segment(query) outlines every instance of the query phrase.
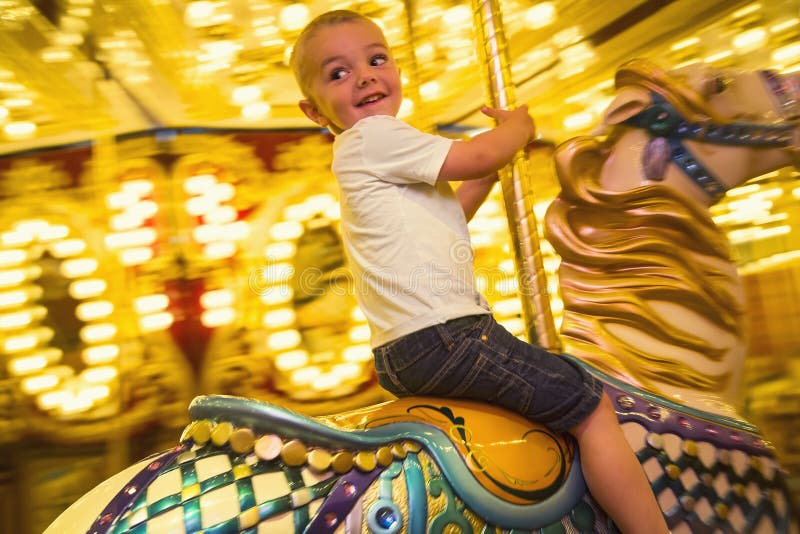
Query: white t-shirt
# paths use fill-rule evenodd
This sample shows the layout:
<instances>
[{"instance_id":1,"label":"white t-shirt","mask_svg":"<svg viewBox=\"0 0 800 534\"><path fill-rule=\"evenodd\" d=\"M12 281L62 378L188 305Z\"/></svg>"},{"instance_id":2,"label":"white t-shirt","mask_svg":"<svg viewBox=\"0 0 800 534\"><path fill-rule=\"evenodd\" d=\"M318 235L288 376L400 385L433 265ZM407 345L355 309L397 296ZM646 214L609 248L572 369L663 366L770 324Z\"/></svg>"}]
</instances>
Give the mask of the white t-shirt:
<instances>
[{"instance_id":1,"label":"white t-shirt","mask_svg":"<svg viewBox=\"0 0 800 534\"><path fill-rule=\"evenodd\" d=\"M368 321L371 331L371 345L376 347L423 328L467 315L490 313L488 305L475 287L473 256L464 212L447 181L436 182L439 172L453 141L442 137L423 133L391 116L379 115L362 119L335 139L332 169L340 185L343 239L356 286L356 297Z\"/></svg>"}]
</instances>

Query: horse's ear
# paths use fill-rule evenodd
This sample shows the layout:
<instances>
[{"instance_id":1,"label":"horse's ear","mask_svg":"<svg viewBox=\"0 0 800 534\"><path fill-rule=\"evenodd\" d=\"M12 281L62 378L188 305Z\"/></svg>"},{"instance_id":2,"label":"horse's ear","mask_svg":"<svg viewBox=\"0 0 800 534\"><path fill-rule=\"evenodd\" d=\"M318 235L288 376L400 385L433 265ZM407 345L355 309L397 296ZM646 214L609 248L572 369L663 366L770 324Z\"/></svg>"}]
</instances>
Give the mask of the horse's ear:
<instances>
[{"instance_id":1,"label":"horse's ear","mask_svg":"<svg viewBox=\"0 0 800 534\"><path fill-rule=\"evenodd\" d=\"M604 114L603 123L609 126L621 123L647 108L652 102L648 91L637 87L627 87L622 89L607 108Z\"/></svg>"}]
</instances>

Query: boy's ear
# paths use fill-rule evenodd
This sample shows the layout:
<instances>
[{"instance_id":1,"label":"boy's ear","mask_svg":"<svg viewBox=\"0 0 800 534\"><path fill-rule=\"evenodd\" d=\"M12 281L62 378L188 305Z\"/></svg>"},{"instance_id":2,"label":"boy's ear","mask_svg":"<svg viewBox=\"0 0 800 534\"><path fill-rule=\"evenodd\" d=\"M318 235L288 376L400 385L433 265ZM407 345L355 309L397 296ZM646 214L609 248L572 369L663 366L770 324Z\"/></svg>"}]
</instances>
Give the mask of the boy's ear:
<instances>
[{"instance_id":1,"label":"boy's ear","mask_svg":"<svg viewBox=\"0 0 800 534\"><path fill-rule=\"evenodd\" d=\"M311 101L307 99L303 99L298 102L300 108L306 116L314 122L323 127L327 126L329 122L326 117L319 113L315 105Z\"/></svg>"}]
</instances>

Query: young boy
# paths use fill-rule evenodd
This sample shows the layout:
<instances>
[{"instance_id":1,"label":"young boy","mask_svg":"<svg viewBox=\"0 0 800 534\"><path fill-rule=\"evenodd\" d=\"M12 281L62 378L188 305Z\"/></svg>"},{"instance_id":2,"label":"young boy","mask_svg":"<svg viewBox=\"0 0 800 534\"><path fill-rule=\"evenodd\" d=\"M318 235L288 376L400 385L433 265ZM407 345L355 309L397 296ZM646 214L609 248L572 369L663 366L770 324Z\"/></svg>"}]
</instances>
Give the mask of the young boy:
<instances>
[{"instance_id":1,"label":"young boy","mask_svg":"<svg viewBox=\"0 0 800 534\"><path fill-rule=\"evenodd\" d=\"M467 141L455 141L418 131L395 118L402 100L400 75L381 29L369 19L354 12L340 10L321 14L305 28L295 44L291 64L305 98L298 103L308 118L336 134L332 169L340 186L343 240L357 287L357 298L370 326L375 365L381 385L396 396L423 395L479 399L516 411L555 430L569 432L578 440L584 476L592 494L624 533L659 534L669 532L646 477L620 429L612 405L595 378L568 360L521 341L495 322L483 297L476 291L467 223L496 182L496 174L534 134L534 125L524 106L511 111L483 108L485 114L497 120L498 126ZM448 181L465 181L454 194Z\"/></svg>"}]
</instances>

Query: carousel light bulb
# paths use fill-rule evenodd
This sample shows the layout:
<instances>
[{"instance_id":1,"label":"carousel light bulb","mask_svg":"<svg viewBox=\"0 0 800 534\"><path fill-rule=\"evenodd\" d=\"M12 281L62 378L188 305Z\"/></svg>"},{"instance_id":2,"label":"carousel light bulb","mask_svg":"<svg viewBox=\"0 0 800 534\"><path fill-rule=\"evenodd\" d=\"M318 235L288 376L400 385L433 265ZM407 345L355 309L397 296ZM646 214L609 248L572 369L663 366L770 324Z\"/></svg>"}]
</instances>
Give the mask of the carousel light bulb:
<instances>
[{"instance_id":1,"label":"carousel light bulb","mask_svg":"<svg viewBox=\"0 0 800 534\"><path fill-rule=\"evenodd\" d=\"M11 375L18 376L29 374L43 369L47 366L48 362L46 357L39 355L31 356L12 359L8 364L8 370Z\"/></svg>"},{"instance_id":2,"label":"carousel light bulb","mask_svg":"<svg viewBox=\"0 0 800 534\"><path fill-rule=\"evenodd\" d=\"M88 401L94 402L108 398L110 394L110 388L104 384L99 384L81 388L77 393L77 397L80 399L84 399Z\"/></svg>"},{"instance_id":3,"label":"carousel light bulb","mask_svg":"<svg viewBox=\"0 0 800 534\"><path fill-rule=\"evenodd\" d=\"M281 242L277 242L267 245L264 250L264 255L267 260L283 260L288 259L294 256L296 252L296 245L289 241L283 241Z\"/></svg>"},{"instance_id":4,"label":"carousel light bulb","mask_svg":"<svg viewBox=\"0 0 800 534\"><path fill-rule=\"evenodd\" d=\"M295 221L284 221L273 224L268 231L270 238L276 241L286 241L296 239L302 235L304 231L303 225Z\"/></svg>"},{"instance_id":5,"label":"carousel light bulb","mask_svg":"<svg viewBox=\"0 0 800 534\"><path fill-rule=\"evenodd\" d=\"M284 328L291 325L295 322L296 316L294 310L290 308L282 308L280 309L272 310L265 313L262 320L262 324L266 327L271 328Z\"/></svg>"},{"instance_id":6,"label":"carousel light bulb","mask_svg":"<svg viewBox=\"0 0 800 534\"><path fill-rule=\"evenodd\" d=\"M285 284L280 284L278 285L266 287L259 285L254 288L256 291L261 301L268 306L289 303L293 297L293 290Z\"/></svg>"},{"instance_id":7,"label":"carousel light bulb","mask_svg":"<svg viewBox=\"0 0 800 534\"><path fill-rule=\"evenodd\" d=\"M17 229L13 231L3 232L0 236L0 244L10 247L30 244L35 238L35 236L29 232L23 231Z\"/></svg>"},{"instance_id":8,"label":"carousel light bulb","mask_svg":"<svg viewBox=\"0 0 800 534\"><path fill-rule=\"evenodd\" d=\"M243 85L235 88L231 94L231 102L238 106L242 106L256 102L260 100L263 94L263 93L260 87L256 85Z\"/></svg>"},{"instance_id":9,"label":"carousel light bulb","mask_svg":"<svg viewBox=\"0 0 800 534\"><path fill-rule=\"evenodd\" d=\"M124 209L134 204L140 200L138 194L132 191L116 191L106 195L105 200L106 205L109 209L116 210Z\"/></svg>"},{"instance_id":10,"label":"carousel light bulb","mask_svg":"<svg viewBox=\"0 0 800 534\"><path fill-rule=\"evenodd\" d=\"M224 230L229 239L235 241L241 241L247 238L250 234L250 223L244 220L240 220L224 225Z\"/></svg>"},{"instance_id":11,"label":"carousel light bulb","mask_svg":"<svg viewBox=\"0 0 800 534\"><path fill-rule=\"evenodd\" d=\"M440 85L436 80L422 84L419 89L420 95L423 99L428 100L434 99L439 96L440 92Z\"/></svg>"},{"instance_id":12,"label":"carousel light bulb","mask_svg":"<svg viewBox=\"0 0 800 534\"><path fill-rule=\"evenodd\" d=\"M7 250L0 250L0 267L11 267L16 266L24 262L28 259L28 254L25 250L17 249L11 249Z\"/></svg>"},{"instance_id":13,"label":"carousel light bulb","mask_svg":"<svg viewBox=\"0 0 800 534\"><path fill-rule=\"evenodd\" d=\"M211 185L204 194L208 197L214 199L219 203L223 203L231 200L234 198L236 190L233 184L226 182L219 182Z\"/></svg>"},{"instance_id":14,"label":"carousel light bulb","mask_svg":"<svg viewBox=\"0 0 800 534\"><path fill-rule=\"evenodd\" d=\"M132 205L126 209L126 213L131 216L143 220L152 218L158 211L158 206L153 200L143 200Z\"/></svg>"},{"instance_id":15,"label":"carousel light bulb","mask_svg":"<svg viewBox=\"0 0 800 534\"><path fill-rule=\"evenodd\" d=\"M542 2L532 6L525 11L525 21L530 29L541 29L555 22L557 13L555 5L551 2Z\"/></svg>"},{"instance_id":16,"label":"carousel light bulb","mask_svg":"<svg viewBox=\"0 0 800 534\"><path fill-rule=\"evenodd\" d=\"M348 337L351 341L356 343L370 340L370 333L369 326L365 324L352 327L348 332Z\"/></svg>"},{"instance_id":17,"label":"carousel light bulb","mask_svg":"<svg viewBox=\"0 0 800 534\"><path fill-rule=\"evenodd\" d=\"M58 390L54 391L48 391L37 396L37 404L41 410L50 410L56 408L66 401L66 400L70 395L70 393L64 390Z\"/></svg>"},{"instance_id":18,"label":"carousel light bulb","mask_svg":"<svg viewBox=\"0 0 800 534\"><path fill-rule=\"evenodd\" d=\"M107 287L107 283L101 279L86 279L82 280L77 280L71 283L68 288L68 291L71 297L78 300L82 300L88 298L95 297L103 293Z\"/></svg>"},{"instance_id":19,"label":"carousel light bulb","mask_svg":"<svg viewBox=\"0 0 800 534\"><path fill-rule=\"evenodd\" d=\"M174 323L174 314L164 311L140 316L138 323L141 331L147 333L166 330Z\"/></svg>"},{"instance_id":20,"label":"carousel light bulb","mask_svg":"<svg viewBox=\"0 0 800 534\"><path fill-rule=\"evenodd\" d=\"M136 195L140 198L142 198L152 193L154 189L154 184L152 180L146 179L133 179L122 182L120 186L122 191L132 193Z\"/></svg>"},{"instance_id":21,"label":"carousel light bulb","mask_svg":"<svg viewBox=\"0 0 800 534\"><path fill-rule=\"evenodd\" d=\"M800 42L796 42L774 50L771 55L771 60L776 63L792 63L800 57Z\"/></svg>"},{"instance_id":22,"label":"carousel light bulb","mask_svg":"<svg viewBox=\"0 0 800 534\"><path fill-rule=\"evenodd\" d=\"M115 337L117 333L117 327L111 323L99 323L95 324L90 324L81 328L79 334L83 342L87 344L94 344L109 341Z\"/></svg>"},{"instance_id":23,"label":"carousel light bulb","mask_svg":"<svg viewBox=\"0 0 800 534\"><path fill-rule=\"evenodd\" d=\"M129 211L125 211L114 215L109 219L109 228L115 232L121 232L138 228L144 223L143 219L128 212Z\"/></svg>"},{"instance_id":24,"label":"carousel light bulb","mask_svg":"<svg viewBox=\"0 0 800 534\"><path fill-rule=\"evenodd\" d=\"M141 296L134 299L134 308L138 314L142 315L164 310L169 306L169 298L164 294L153 294L149 295Z\"/></svg>"},{"instance_id":25,"label":"carousel light bulb","mask_svg":"<svg viewBox=\"0 0 800 534\"><path fill-rule=\"evenodd\" d=\"M27 302L29 298L27 292L23 290L10 291L0 292L0 309L16 307Z\"/></svg>"},{"instance_id":26,"label":"carousel light bulb","mask_svg":"<svg viewBox=\"0 0 800 534\"><path fill-rule=\"evenodd\" d=\"M207 309L225 307L231 306L235 300L234 292L229 289L218 289L205 292L200 298L200 303L203 308Z\"/></svg>"},{"instance_id":27,"label":"carousel light bulb","mask_svg":"<svg viewBox=\"0 0 800 534\"><path fill-rule=\"evenodd\" d=\"M115 308L111 302L103 300L97 300L99 301L84 302L77 305L75 312L77 317L82 321L87 322L109 316Z\"/></svg>"},{"instance_id":28,"label":"carousel light bulb","mask_svg":"<svg viewBox=\"0 0 800 534\"><path fill-rule=\"evenodd\" d=\"M407 117L413 114L415 106L412 100L408 98L403 98L401 104L398 114L401 117Z\"/></svg>"},{"instance_id":29,"label":"carousel light bulb","mask_svg":"<svg viewBox=\"0 0 800 534\"><path fill-rule=\"evenodd\" d=\"M307 6L302 3L295 3L286 6L281 9L279 16L279 25L281 29L288 32L292 32L300 30L308 23L310 16L310 12Z\"/></svg>"},{"instance_id":30,"label":"carousel light bulb","mask_svg":"<svg viewBox=\"0 0 800 534\"><path fill-rule=\"evenodd\" d=\"M85 382L94 384L99 383L106 383L111 381L118 376L118 370L113 366L100 366L96 367L91 367L86 369L79 375Z\"/></svg>"},{"instance_id":31,"label":"carousel light bulb","mask_svg":"<svg viewBox=\"0 0 800 534\"><path fill-rule=\"evenodd\" d=\"M351 345L345 348L342 352L343 359L348 362L365 362L372 359L372 352L369 344L359 344L355 345Z\"/></svg>"},{"instance_id":32,"label":"carousel light bulb","mask_svg":"<svg viewBox=\"0 0 800 534\"><path fill-rule=\"evenodd\" d=\"M183 186L185 192L191 195L201 195L217 183L217 179L215 175L211 174L201 174L188 177L184 182Z\"/></svg>"},{"instance_id":33,"label":"carousel light bulb","mask_svg":"<svg viewBox=\"0 0 800 534\"><path fill-rule=\"evenodd\" d=\"M128 248L119 252L118 257L122 265L126 266L141 265L153 259L154 255L153 249L149 247L134 247L132 248Z\"/></svg>"},{"instance_id":34,"label":"carousel light bulb","mask_svg":"<svg viewBox=\"0 0 800 534\"><path fill-rule=\"evenodd\" d=\"M575 131L584 129L589 127L592 125L594 118L592 114L587 112L578 112L580 113L571 114L564 118L562 123L565 129L569 131Z\"/></svg>"},{"instance_id":35,"label":"carousel light bulb","mask_svg":"<svg viewBox=\"0 0 800 534\"><path fill-rule=\"evenodd\" d=\"M30 377L23 380L20 385L22 391L28 394L35 394L52 389L58 385L60 379L57 375L50 373Z\"/></svg>"},{"instance_id":36,"label":"carousel light bulb","mask_svg":"<svg viewBox=\"0 0 800 534\"><path fill-rule=\"evenodd\" d=\"M64 239L68 236L70 231L68 227L64 225L49 225L40 231L38 235L39 240L43 242L48 242L60 239Z\"/></svg>"},{"instance_id":37,"label":"carousel light bulb","mask_svg":"<svg viewBox=\"0 0 800 534\"><path fill-rule=\"evenodd\" d=\"M155 229L150 227L144 227L126 231L109 233L105 236L104 240L106 247L113 250L118 249L151 245L157 240L157 234Z\"/></svg>"},{"instance_id":38,"label":"carousel light bulb","mask_svg":"<svg viewBox=\"0 0 800 534\"><path fill-rule=\"evenodd\" d=\"M353 362L348 362L346 363L341 363L334 366L331 370L332 374L336 375L343 380L351 380L356 378L362 374L362 366Z\"/></svg>"},{"instance_id":39,"label":"carousel light bulb","mask_svg":"<svg viewBox=\"0 0 800 534\"><path fill-rule=\"evenodd\" d=\"M314 390L321 391L332 389L338 386L342 383L342 378L332 373L321 374L321 375L314 379L311 385Z\"/></svg>"},{"instance_id":40,"label":"carousel light bulb","mask_svg":"<svg viewBox=\"0 0 800 534\"><path fill-rule=\"evenodd\" d=\"M66 414L80 413L89 410L92 406L92 401L88 399L82 399L72 395L67 395L58 408L61 413Z\"/></svg>"},{"instance_id":41,"label":"carousel light bulb","mask_svg":"<svg viewBox=\"0 0 800 534\"><path fill-rule=\"evenodd\" d=\"M678 51L692 46L700 43L700 38L695 36L687 38L672 44L670 48L671 51Z\"/></svg>"},{"instance_id":42,"label":"carousel light bulb","mask_svg":"<svg viewBox=\"0 0 800 534\"><path fill-rule=\"evenodd\" d=\"M50 254L55 257L60 259L79 255L85 251L87 247L87 244L85 240L78 238L72 238L70 239L64 239L54 242L49 245Z\"/></svg>"},{"instance_id":43,"label":"carousel light bulb","mask_svg":"<svg viewBox=\"0 0 800 534\"><path fill-rule=\"evenodd\" d=\"M306 367L293 371L290 377L290 381L296 386L308 385L310 383L322 374L320 369L314 365L309 367Z\"/></svg>"},{"instance_id":44,"label":"carousel light bulb","mask_svg":"<svg viewBox=\"0 0 800 534\"><path fill-rule=\"evenodd\" d=\"M752 51L757 49L766 43L767 33L765 29L761 27L756 27L747 30L735 36L732 43L735 48L741 51Z\"/></svg>"},{"instance_id":45,"label":"carousel light bulb","mask_svg":"<svg viewBox=\"0 0 800 534\"><path fill-rule=\"evenodd\" d=\"M274 351L288 350L298 346L302 340L301 334L296 330L290 329L288 330L279 331L269 335L266 342L268 348Z\"/></svg>"},{"instance_id":46,"label":"carousel light bulb","mask_svg":"<svg viewBox=\"0 0 800 534\"><path fill-rule=\"evenodd\" d=\"M237 247L236 244L230 241L225 241L221 240L210 243L204 246L202 253L205 258L215 260L233 257L237 251Z\"/></svg>"},{"instance_id":47,"label":"carousel light bulb","mask_svg":"<svg viewBox=\"0 0 800 534\"><path fill-rule=\"evenodd\" d=\"M0 270L0 288L10 287L18 285L26 280L27 276L26 270L21 268L16 269Z\"/></svg>"},{"instance_id":48,"label":"carousel light bulb","mask_svg":"<svg viewBox=\"0 0 800 534\"><path fill-rule=\"evenodd\" d=\"M460 29L467 28L472 24L472 13L471 8L467 5L456 5L446 10L443 14L442 19L448 27Z\"/></svg>"},{"instance_id":49,"label":"carousel light bulb","mask_svg":"<svg viewBox=\"0 0 800 534\"><path fill-rule=\"evenodd\" d=\"M350 316L351 320L355 322L366 322L366 317L360 307L354 306L351 311Z\"/></svg>"},{"instance_id":50,"label":"carousel light bulb","mask_svg":"<svg viewBox=\"0 0 800 534\"><path fill-rule=\"evenodd\" d=\"M120 353L120 347L115 344L104 344L85 348L82 352L81 357L85 364L92 366L104 364L107 364L117 359Z\"/></svg>"},{"instance_id":51,"label":"carousel light bulb","mask_svg":"<svg viewBox=\"0 0 800 534\"><path fill-rule=\"evenodd\" d=\"M34 315L32 311L28 310L19 311L10 313L0 314L0 330L12 330L21 328L30 325L34 319Z\"/></svg>"},{"instance_id":52,"label":"carousel light bulb","mask_svg":"<svg viewBox=\"0 0 800 534\"><path fill-rule=\"evenodd\" d=\"M307 351L303 350L294 350L278 354L275 358L275 364L278 370L285 372L303 367L307 365L309 361L309 355Z\"/></svg>"},{"instance_id":53,"label":"carousel light bulb","mask_svg":"<svg viewBox=\"0 0 800 534\"><path fill-rule=\"evenodd\" d=\"M269 117L271 114L272 109L269 103L261 101L256 102L252 102L245 105L241 108L241 117L247 120L254 121L262 120Z\"/></svg>"},{"instance_id":54,"label":"carousel light bulb","mask_svg":"<svg viewBox=\"0 0 800 534\"><path fill-rule=\"evenodd\" d=\"M236 313L234 309L230 307L223 308L217 308L206 310L201 314L201 323L208 328L213 328L233 323L236 317Z\"/></svg>"},{"instance_id":55,"label":"carousel light bulb","mask_svg":"<svg viewBox=\"0 0 800 534\"><path fill-rule=\"evenodd\" d=\"M195 216L201 216L214 210L219 207L219 202L214 198L204 195L192 197L186 200L185 204L186 212Z\"/></svg>"},{"instance_id":56,"label":"carousel light bulb","mask_svg":"<svg viewBox=\"0 0 800 534\"><path fill-rule=\"evenodd\" d=\"M229 205L221 206L213 210L202 215L203 222L207 224L218 225L234 222L238 218L238 213L234 207Z\"/></svg>"},{"instance_id":57,"label":"carousel light bulb","mask_svg":"<svg viewBox=\"0 0 800 534\"><path fill-rule=\"evenodd\" d=\"M780 22L773 25L769 28L770 33L777 34L789 29L799 24L800 24L800 19L795 17Z\"/></svg>"}]
</instances>

